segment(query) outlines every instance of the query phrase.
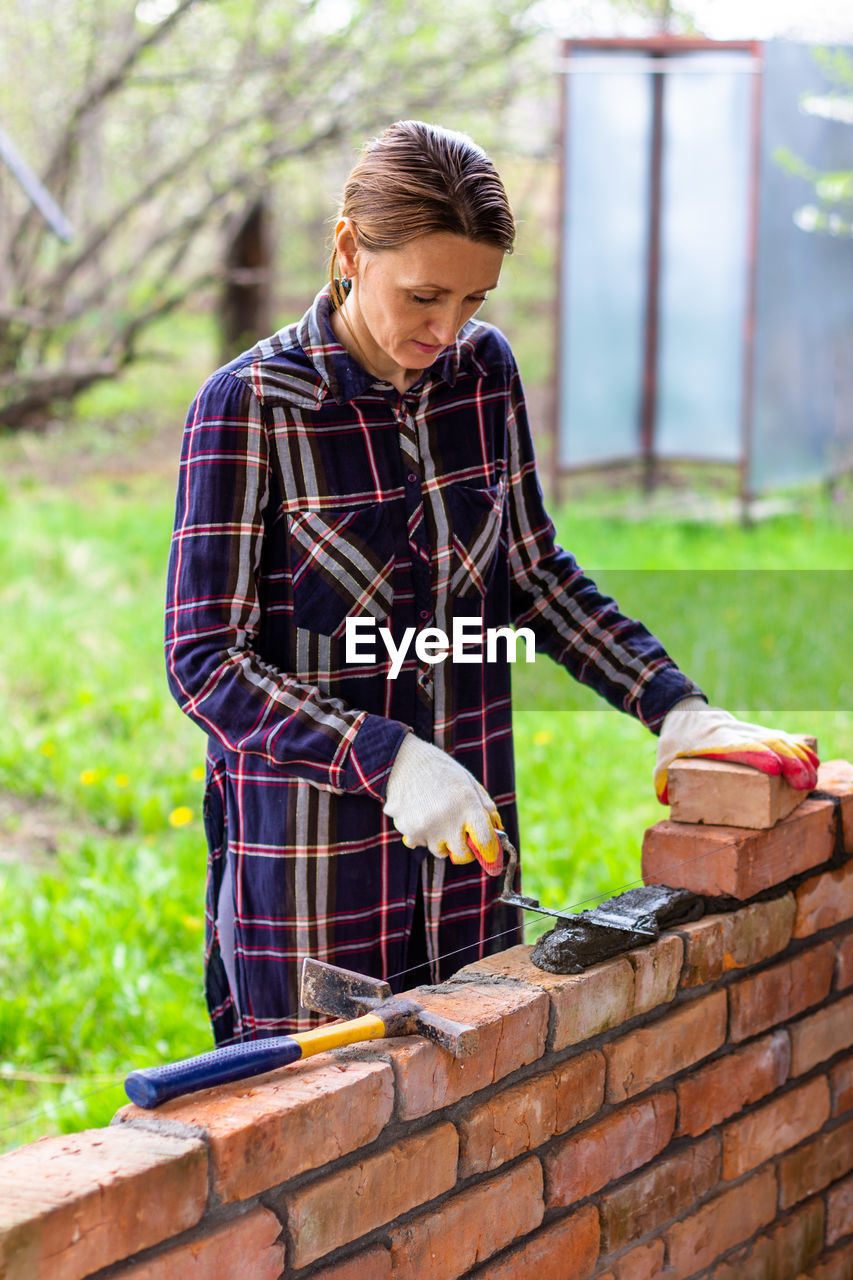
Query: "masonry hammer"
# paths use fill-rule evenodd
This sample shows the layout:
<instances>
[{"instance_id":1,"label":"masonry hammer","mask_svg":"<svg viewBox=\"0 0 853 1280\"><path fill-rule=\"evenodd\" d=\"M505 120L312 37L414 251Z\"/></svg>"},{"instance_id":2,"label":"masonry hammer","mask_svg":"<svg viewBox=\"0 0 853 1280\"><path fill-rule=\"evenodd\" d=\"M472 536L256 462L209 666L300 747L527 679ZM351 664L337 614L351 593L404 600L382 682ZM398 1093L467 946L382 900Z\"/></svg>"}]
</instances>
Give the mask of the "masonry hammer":
<instances>
[{"instance_id":1,"label":"masonry hammer","mask_svg":"<svg viewBox=\"0 0 853 1280\"><path fill-rule=\"evenodd\" d=\"M302 1007L348 1019L301 1033L228 1045L188 1059L132 1071L125 1079L126 1095L137 1105L149 1110L176 1096L267 1072L333 1048L368 1040L409 1035L423 1035L461 1059L472 1056L478 1048L479 1032L475 1026L457 1023L432 1012L406 996L393 997L389 983L306 957L302 966L300 999Z\"/></svg>"}]
</instances>

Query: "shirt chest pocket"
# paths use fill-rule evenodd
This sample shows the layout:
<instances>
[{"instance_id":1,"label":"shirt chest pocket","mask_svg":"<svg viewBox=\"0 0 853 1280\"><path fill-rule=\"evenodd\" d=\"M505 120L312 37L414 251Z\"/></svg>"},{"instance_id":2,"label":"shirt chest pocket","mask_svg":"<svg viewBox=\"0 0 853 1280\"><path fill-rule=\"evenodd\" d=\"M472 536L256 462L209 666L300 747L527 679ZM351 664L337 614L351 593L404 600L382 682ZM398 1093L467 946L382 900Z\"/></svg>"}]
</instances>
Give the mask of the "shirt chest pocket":
<instances>
[{"instance_id":1,"label":"shirt chest pocket","mask_svg":"<svg viewBox=\"0 0 853 1280\"><path fill-rule=\"evenodd\" d=\"M450 589L453 595L458 597L485 596L491 584L501 548L506 549L506 536L503 526L503 518L506 495L506 478L504 474L495 485L483 488L464 485L453 485L448 491L448 501L452 526L452 559Z\"/></svg>"},{"instance_id":2,"label":"shirt chest pocket","mask_svg":"<svg viewBox=\"0 0 853 1280\"><path fill-rule=\"evenodd\" d=\"M291 552L291 570L294 622L299 627L333 637L344 636L347 616L371 616L377 619L388 618L393 606L394 534L389 503L380 503L369 506L332 512L310 511L291 513L288 518Z\"/></svg>"}]
</instances>

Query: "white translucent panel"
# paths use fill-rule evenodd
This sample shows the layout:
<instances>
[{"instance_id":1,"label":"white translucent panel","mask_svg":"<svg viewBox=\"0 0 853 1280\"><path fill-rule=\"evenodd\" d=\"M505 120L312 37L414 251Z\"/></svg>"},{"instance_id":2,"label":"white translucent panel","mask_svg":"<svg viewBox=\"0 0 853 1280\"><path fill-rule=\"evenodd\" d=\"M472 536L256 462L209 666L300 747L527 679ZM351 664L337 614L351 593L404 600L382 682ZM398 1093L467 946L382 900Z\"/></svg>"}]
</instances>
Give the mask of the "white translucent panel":
<instances>
[{"instance_id":1,"label":"white translucent panel","mask_svg":"<svg viewBox=\"0 0 853 1280\"><path fill-rule=\"evenodd\" d=\"M750 54L727 54L725 71L716 71L713 56L688 54L668 59L664 85L663 171L661 217L660 323L657 367L658 389L655 442L658 455L736 461L740 454L744 307L746 299L751 75L745 72L751 65Z\"/></svg>"},{"instance_id":2,"label":"white translucent panel","mask_svg":"<svg viewBox=\"0 0 853 1280\"><path fill-rule=\"evenodd\" d=\"M559 457L561 465L579 465L637 454L642 372L648 193L648 159L651 98L649 76L640 70L619 72L620 55L611 56L612 71L568 75L566 131L567 149L561 319L561 386Z\"/></svg>"}]
</instances>

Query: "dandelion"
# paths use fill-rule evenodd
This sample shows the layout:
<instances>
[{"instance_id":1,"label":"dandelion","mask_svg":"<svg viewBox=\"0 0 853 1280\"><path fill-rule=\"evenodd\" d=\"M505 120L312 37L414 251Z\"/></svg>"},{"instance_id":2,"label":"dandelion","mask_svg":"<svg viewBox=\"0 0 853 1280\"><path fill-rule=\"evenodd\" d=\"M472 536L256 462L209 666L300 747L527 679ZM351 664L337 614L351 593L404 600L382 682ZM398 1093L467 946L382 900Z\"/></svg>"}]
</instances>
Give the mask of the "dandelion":
<instances>
[{"instance_id":1,"label":"dandelion","mask_svg":"<svg viewBox=\"0 0 853 1280\"><path fill-rule=\"evenodd\" d=\"M129 784L129 776L125 773L118 773L114 779L115 785L119 788L126 788Z\"/></svg>"},{"instance_id":2,"label":"dandelion","mask_svg":"<svg viewBox=\"0 0 853 1280\"><path fill-rule=\"evenodd\" d=\"M547 745L553 741L553 735L550 731L544 730L539 730L533 736L533 743L538 746Z\"/></svg>"},{"instance_id":3,"label":"dandelion","mask_svg":"<svg viewBox=\"0 0 853 1280\"><path fill-rule=\"evenodd\" d=\"M204 922L200 917L192 915L186 914L181 917L181 922L188 931L197 932L203 930Z\"/></svg>"},{"instance_id":4,"label":"dandelion","mask_svg":"<svg viewBox=\"0 0 853 1280\"><path fill-rule=\"evenodd\" d=\"M194 767L191 772L191 777L193 781L202 781L205 777L205 767L200 765Z\"/></svg>"},{"instance_id":5,"label":"dandelion","mask_svg":"<svg viewBox=\"0 0 853 1280\"><path fill-rule=\"evenodd\" d=\"M169 815L168 822L174 827L181 827L191 822L193 818L193 812L188 806L177 806Z\"/></svg>"},{"instance_id":6,"label":"dandelion","mask_svg":"<svg viewBox=\"0 0 853 1280\"><path fill-rule=\"evenodd\" d=\"M42 755L46 757L51 757L55 756L56 752L55 744L51 741L46 741L41 744L40 750Z\"/></svg>"},{"instance_id":7,"label":"dandelion","mask_svg":"<svg viewBox=\"0 0 853 1280\"><path fill-rule=\"evenodd\" d=\"M79 776L80 783L85 786L92 786L98 779L98 770L90 768L83 770Z\"/></svg>"}]
</instances>

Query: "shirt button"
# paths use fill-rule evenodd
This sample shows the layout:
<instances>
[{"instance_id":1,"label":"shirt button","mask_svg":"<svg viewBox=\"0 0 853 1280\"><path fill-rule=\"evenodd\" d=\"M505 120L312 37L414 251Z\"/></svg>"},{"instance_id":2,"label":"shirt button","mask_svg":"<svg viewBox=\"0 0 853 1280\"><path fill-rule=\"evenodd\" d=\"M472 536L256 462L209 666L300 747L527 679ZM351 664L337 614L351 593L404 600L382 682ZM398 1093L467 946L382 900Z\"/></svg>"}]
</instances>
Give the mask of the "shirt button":
<instances>
[{"instance_id":1,"label":"shirt button","mask_svg":"<svg viewBox=\"0 0 853 1280\"><path fill-rule=\"evenodd\" d=\"M409 483L413 483L417 482L418 478L415 472L411 472L407 474L407 479Z\"/></svg>"},{"instance_id":2,"label":"shirt button","mask_svg":"<svg viewBox=\"0 0 853 1280\"><path fill-rule=\"evenodd\" d=\"M430 618L431 614L429 610L422 609L419 614L420 619L425 621Z\"/></svg>"}]
</instances>

